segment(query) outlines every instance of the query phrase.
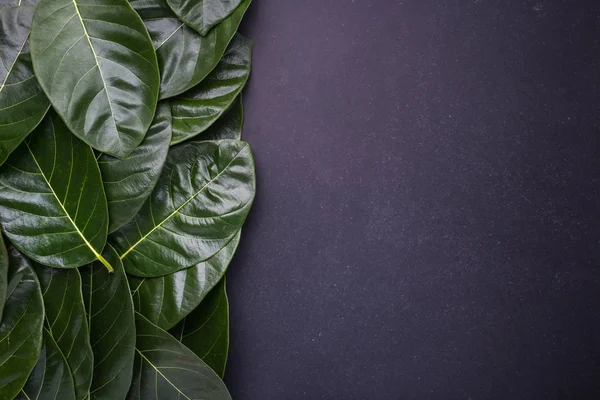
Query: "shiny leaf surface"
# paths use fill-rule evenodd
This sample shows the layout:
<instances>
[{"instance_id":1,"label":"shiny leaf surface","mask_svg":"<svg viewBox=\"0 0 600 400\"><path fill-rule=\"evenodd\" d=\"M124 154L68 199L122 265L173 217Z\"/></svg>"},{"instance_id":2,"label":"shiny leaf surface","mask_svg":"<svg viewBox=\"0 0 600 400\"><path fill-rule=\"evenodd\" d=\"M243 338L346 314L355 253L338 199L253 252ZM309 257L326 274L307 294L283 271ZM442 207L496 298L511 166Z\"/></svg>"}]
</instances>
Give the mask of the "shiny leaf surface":
<instances>
[{"instance_id":1,"label":"shiny leaf surface","mask_svg":"<svg viewBox=\"0 0 600 400\"><path fill-rule=\"evenodd\" d=\"M89 332L82 294L81 276L77 269L61 269L45 267L40 265L33 265L40 282L44 303L47 333L52 336L65 359L72 374L72 378L77 399L83 399L88 393L92 379L93 357L89 339Z\"/></svg>"},{"instance_id":2,"label":"shiny leaf surface","mask_svg":"<svg viewBox=\"0 0 600 400\"><path fill-rule=\"evenodd\" d=\"M136 312L136 326L137 332L136 353L133 382L127 398L131 400L197 399L226 400L232 399L223 382L208 365L169 334L152 323Z\"/></svg>"},{"instance_id":3,"label":"shiny leaf surface","mask_svg":"<svg viewBox=\"0 0 600 400\"><path fill-rule=\"evenodd\" d=\"M7 78L11 73L11 69L28 39L32 20L35 7L30 6L20 5L19 2L15 2L0 9L0 26L3 34L0 38L0 54L2 61L0 64L0 80L2 88Z\"/></svg>"},{"instance_id":4,"label":"shiny leaf surface","mask_svg":"<svg viewBox=\"0 0 600 400\"><path fill-rule=\"evenodd\" d=\"M97 262L80 269L83 283L83 295L86 306L92 349L94 356L94 374L90 394L90 399L105 400L103 399L117 400L124 399L131 383L135 344L135 330L133 305L127 279L118 255L111 246L107 245L104 254L105 258L114 266L114 273L108 273L101 263Z\"/></svg>"},{"instance_id":5,"label":"shiny leaf surface","mask_svg":"<svg viewBox=\"0 0 600 400\"><path fill-rule=\"evenodd\" d=\"M0 0L0 7L7 7L26 6L31 5L36 6L39 2L39 0Z\"/></svg>"},{"instance_id":6,"label":"shiny leaf surface","mask_svg":"<svg viewBox=\"0 0 600 400\"><path fill-rule=\"evenodd\" d=\"M152 39L157 55L161 76L160 98L164 99L178 95L195 86L205 78L215 67L219 61L238 28L243 17L250 4L250 0L244 0L234 12L209 32L206 36L202 36L179 20L166 3L166 0L129 0L131 4L144 21Z\"/></svg>"},{"instance_id":7,"label":"shiny leaf surface","mask_svg":"<svg viewBox=\"0 0 600 400\"><path fill-rule=\"evenodd\" d=\"M94 376L90 393L90 399L106 399L117 400L124 399L131 383L135 345L135 327L132 302L126 275L118 255L111 246L107 245L103 255L115 268L115 273L108 273L101 263L97 262L80 269L83 286L83 298L86 306L90 336L94 358Z\"/></svg>"},{"instance_id":8,"label":"shiny leaf surface","mask_svg":"<svg viewBox=\"0 0 600 400\"><path fill-rule=\"evenodd\" d=\"M170 100L173 118L173 134L172 143L179 143L203 132L223 115L231 106L247 82L250 72L251 62L252 42L237 34L223 57L211 74L197 86L177 97Z\"/></svg>"},{"instance_id":9,"label":"shiny leaf surface","mask_svg":"<svg viewBox=\"0 0 600 400\"><path fill-rule=\"evenodd\" d=\"M35 7L24 5L14 7L8 7L0 9L0 61L0 115L0 130L2 134L0 141L0 165L5 161L11 152L15 150L23 140L41 121L49 108L50 104L33 73L28 40L31 23Z\"/></svg>"},{"instance_id":10,"label":"shiny leaf surface","mask_svg":"<svg viewBox=\"0 0 600 400\"><path fill-rule=\"evenodd\" d=\"M143 142L127 158L123 160L104 154L99 159L98 163L102 176L108 204L109 220L109 232L112 232L131 220L137 213L154 188L159 177L167 155L171 138L171 114L169 104L160 102L154 120Z\"/></svg>"},{"instance_id":11,"label":"shiny leaf surface","mask_svg":"<svg viewBox=\"0 0 600 400\"><path fill-rule=\"evenodd\" d=\"M207 34L211 28L220 23L240 5L241 0L167 0L169 5L179 19L194 29L203 36Z\"/></svg>"},{"instance_id":12,"label":"shiny leaf surface","mask_svg":"<svg viewBox=\"0 0 600 400\"><path fill-rule=\"evenodd\" d=\"M71 268L81 266L101 257L101 252L106 241L108 218L106 200L100 174L92 149L71 134L55 113L49 113L42 123L11 155L0 171L0 221L7 237L28 256L44 265L60 268Z\"/></svg>"},{"instance_id":13,"label":"shiny leaf surface","mask_svg":"<svg viewBox=\"0 0 600 400\"><path fill-rule=\"evenodd\" d=\"M24 385L35 366L40 355L42 344L42 330L44 318L44 310L42 296L38 279L29 261L15 249L11 247L9 254L8 289L2 320L0 324L0 399L12 399L17 395Z\"/></svg>"},{"instance_id":14,"label":"shiny leaf surface","mask_svg":"<svg viewBox=\"0 0 600 400\"><path fill-rule=\"evenodd\" d=\"M255 179L252 155L248 143L232 140L187 143L174 147L170 151L157 186L134 220L113 234L111 239L120 255L128 274L143 277L155 277L169 274L207 260L220 250L235 236L245 220L255 194Z\"/></svg>"},{"instance_id":15,"label":"shiny leaf surface","mask_svg":"<svg viewBox=\"0 0 600 400\"><path fill-rule=\"evenodd\" d=\"M197 308L193 311L171 331L176 338L197 355L220 376L224 376L229 346L229 308L224 277L207 296Z\"/></svg>"},{"instance_id":16,"label":"shiny leaf surface","mask_svg":"<svg viewBox=\"0 0 600 400\"><path fill-rule=\"evenodd\" d=\"M8 285L8 278L9 262L8 253L2 235L0 235L0 322L2 319L3 311L7 293Z\"/></svg>"},{"instance_id":17,"label":"shiny leaf surface","mask_svg":"<svg viewBox=\"0 0 600 400\"><path fill-rule=\"evenodd\" d=\"M75 393L73 380L71 376L71 372L65 359L49 331L44 328L44 342L39 359L27 382L22 390L16 398L19 400L62 400L75 399Z\"/></svg>"},{"instance_id":18,"label":"shiny leaf surface","mask_svg":"<svg viewBox=\"0 0 600 400\"><path fill-rule=\"evenodd\" d=\"M231 241L211 258L194 266L165 276L154 278L143 278L129 277L130 284L133 291L133 299L136 310L153 323L163 329L167 330L173 327L197 307L206 295L222 278L237 248L239 241L239 232Z\"/></svg>"},{"instance_id":19,"label":"shiny leaf surface","mask_svg":"<svg viewBox=\"0 0 600 400\"><path fill-rule=\"evenodd\" d=\"M46 94L71 131L84 141L100 151L119 158L125 158L140 144L153 119L159 90L159 71L151 40L142 21L126 0L41 0L34 15L31 33L31 51L35 73Z\"/></svg>"},{"instance_id":20,"label":"shiny leaf surface","mask_svg":"<svg viewBox=\"0 0 600 400\"><path fill-rule=\"evenodd\" d=\"M212 140L233 139L240 140L242 135L243 119L243 112L242 95L240 94L234 101L229 110L224 114L202 134L192 139L197 141L208 140Z\"/></svg>"}]
</instances>

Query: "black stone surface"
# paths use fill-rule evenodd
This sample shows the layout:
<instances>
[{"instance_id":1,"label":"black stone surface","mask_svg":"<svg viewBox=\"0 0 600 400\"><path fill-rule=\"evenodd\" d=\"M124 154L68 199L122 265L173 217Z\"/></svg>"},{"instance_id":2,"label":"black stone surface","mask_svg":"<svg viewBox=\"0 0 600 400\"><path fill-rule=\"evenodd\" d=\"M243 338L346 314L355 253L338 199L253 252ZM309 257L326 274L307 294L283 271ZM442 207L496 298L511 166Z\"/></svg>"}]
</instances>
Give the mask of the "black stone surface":
<instances>
[{"instance_id":1,"label":"black stone surface","mask_svg":"<svg viewBox=\"0 0 600 400\"><path fill-rule=\"evenodd\" d=\"M255 41L253 73L245 94L245 139L251 143L256 159L259 191L228 280L231 307L231 350L226 379L235 400L362 399L600 399L600 2L564 0L404 0L255 0L242 31Z\"/></svg>"}]
</instances>

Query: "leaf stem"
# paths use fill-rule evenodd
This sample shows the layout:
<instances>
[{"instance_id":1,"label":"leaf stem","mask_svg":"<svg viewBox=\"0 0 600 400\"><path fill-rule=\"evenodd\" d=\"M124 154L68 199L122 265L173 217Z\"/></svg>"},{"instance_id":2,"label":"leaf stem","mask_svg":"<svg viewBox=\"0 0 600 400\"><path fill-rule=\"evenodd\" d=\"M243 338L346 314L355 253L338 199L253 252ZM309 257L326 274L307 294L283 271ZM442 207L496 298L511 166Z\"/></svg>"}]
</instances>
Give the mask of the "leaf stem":
<instances>
[{"instance_id":1,"label":"leaf stem","mask_svg":"<svg viewBox=\"0 0 600 400\"><path fill-rule=\"evenodd\" d=\"M107 269L109 273L114 273L114 269L113 268L110 264L102 255L98 254L97 253L97 258Z\"/></svg>"}]
</instances>

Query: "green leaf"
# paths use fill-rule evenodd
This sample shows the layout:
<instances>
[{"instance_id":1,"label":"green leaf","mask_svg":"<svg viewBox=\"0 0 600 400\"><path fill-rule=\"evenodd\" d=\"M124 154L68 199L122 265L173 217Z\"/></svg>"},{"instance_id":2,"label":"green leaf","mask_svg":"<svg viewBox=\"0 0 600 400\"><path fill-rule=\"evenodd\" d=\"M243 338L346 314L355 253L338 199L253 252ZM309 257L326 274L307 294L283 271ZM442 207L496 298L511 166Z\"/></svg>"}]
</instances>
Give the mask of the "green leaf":
<instances>
[{"instance_id":1,"label":"green leaf","mask_svg":"<svg viewBox=\"0 0 600 400\"><path fill-rule=\"evenodd\" d=\"M194 29L203 36L207 34L211 28L218 24L234 11L240 4L243 0L167 0L168 4L179 19Z\"/></svg>"},{"instance_id":2,"label":"green leaf","mask_svg":"<svg viewBox=\"0 0 600 400\"><path fill-rule=\"evenodd\" d=\"M59 268L73 268L92 262L97 258L103 260L101 253L106 241L108 218L106 200L99 170L92 149L71 134L56 113L49 113L42 123L11 155L0 171L0 220L3 230L12 243L27 255L41 264ZM112 268L106 262L106 268Z\"/></svg>"},{"instance_id":3,"label":"green leaf","mask_svg":"<svg viewBox=\"0 0 600 400\"><path fill-rule=\"evenodd\" d=\"M143 142L124 161L105 154L100 157L98 162L101 172L108 202L109 224L109 232L112 232L131 220L137 213L154 188L159 177L167 155L171 138L171 114L169 104L161 101L158 106L154 120Z\"/></svg>"},{"instance_id":4,"label":"green leaf","mask_svg":"<svg viewBox=\"0 0 600 400\"><path fill-rule=\"evenodd\" d=\"M206 297L198 307L190 313L187 317L171 330L172 334L187 347L206 362L220 377L224 376L229 346L229 308L224 277Z\"/></svg>"},{"instance_id":5,"label":"green leaf","mask_svg":"<svg viewBox=\"0 0 600 400\"><path fill-rule=\"evenodd\" d=\"M89 338L89 332L84 304L83 302L81 276L77 269L57 269L34 264L34 268L39 279L43 295L46 321L46 329L55 341L66 360L73 378L76 399L83 399L88 393L92 379L93 365L93 356Z\"/></svg>"},{"instance_id":6,"label":"green leaf","mask_svg":"<svg viewBox=\"0 0 600 400\"><path fill-rule=\"evenodd\" d=\"M29 261L13 247L9 252L8 289L2 320L0 324L0 399L12 399L17 395L24 385L35 366L40 355L42 343L42 330L44 318L44 307L39 282Z\"/></svg>"},{"instance_id":7,"label":"green leaf","mask_svg":"<svg viewBox=\"0 0 600 400\"><path fill-rule=\"evenodd\" d=\"M50 104L33 73L29 48L29 32L35 7L22 5L17 7L9 7L0 9L0 56L0 64L0 128L2 132L2 140L0 140L0 165L5 162L10 154L41 121L49 108Z\"/></svg>"},{"instance_id":8,"label":"green leaf","mask_svg":"<svg viewBox=\"0 0 600 400\"><path fill-rule=\"evenodd\" d=\"M130 385L133 372L135 341L134 309L126 276L118 255L111 246L107 245L104 254L105 258L114 266L115 270L113 274L107 272L99 262L90 265L80 269L83 283L83 295L86 307L90 332L90 339L94 356L94 375L90 392L90 399L105 399L116 400L125 399Z\"/></svg>"},{"instance_id":9,"label":"green leaf","mask_svg":"<svg viewBox=\"0 0 600 400\"><path fill-rule=\"evenodd\" d=\"M12 67L21 51L27 41L35 8L30 6L22 6L18 3L13 3L8 6L0 8L0 25L3 34L0 38L0 53L2 61L0 64L0 82L4 87L4 83L11 71Z\"/></svg>"},{"instance_id":10,"label":"green leaf","mask_svg":"<svg viewBox=\"0 0 600 400\"><path fill-rule=\"evenodd\" d=\"M71 376L71 372L64 357L50 333L44 328L44 341L40 357L25 386L16 398L19 400L62 400L75 399L75 393L73 380Z\"/></svg>"},{"instance_id":11,"label":"green leaf","mask_svg":"<svg viewBox=\"0 0 600 400\"><path fill-rule=\"evenodd\" d=\"M243 0L240 5L231 15L209 32L206 36L202 36L179 20L168 6L165 0L129 0L131 5L139 14L144 21L152 39L157 55L161 76L160 98L164 99L178 95L195 86L205 78L215 67L222 56L238 28L243 17L250 4L250 0Z\"/></svg>"},{"instance_id":12,"label":"green leaf","mask_svg":"<svg viewBox=\"0 0 600 400\"><path fill-rule=\"evenodd\" d=\"M241 227L251 206L255 191L255 179L252 155L248 144L241 141L224 140L187 143L171 148L158 183L136 218L112 235L111 240L123 261L127 274L143 277L156 277L172 273L209 259L228 243Z\"/></svg>"},{"instance_id":13,"label":"green leaf","mask_svg":"<svg viewBox=\"0 0 600 400\"><path fill-rule=\"evenodd\" d=\"M157 101L160 82L157 61L150 37L142 21L126 0L41 0L34 15L31 33L31 48L34 70L42 87L55 108L75 135L98 150L119 158L125 158L141 143L152 121Z\"/></svg>"},{"instance_id":14,"label":"green leaf","mask_svg":"<svg viewBox=\"0 0 600 400\"><path fill-rule=\"evenodd\" d=\"M0 0L0 7L9 7L26 6L31 5L36 6L39 2L39 0Z\"/></svg>"},{"instance_id":15,"label":"green leaf","mask_svg":"<svg viewBox=\"0 0 600 400\"><path fill-rule=\"evenodd\" d=\"M172 143L180 143L203 132L216 121L228 110L247 82L250 73L251 63L252 42L237 34L223 57L213 72L202 82L197 86L177 97L170 100L173 118L173 134Z\"/></svg>"},{"instance_id":16,"label":"green leaf","mask_svg":"<svg viewBox=\"0 0 600 400\"><path fill-rule=\"evenodd\" d=\"M2 235L0 235L0 322L2 319L3 311L6 298L8 282L8 278L9 262L8 253Z\"/></svg>"},{"instance_id":17,"label":"green leaf","mask_svg":"<svg viewBox=\"0 0 600 400\"><path fill-rule=\"evenodd\" d=\"M234 254L239 242L239 232L230 242L212 257L206 261L186 269L165 276L154 278L143 278L129 277L130 286L134 289L133 296L135 309L150 321L162 329L169 330L196 308L211 289L221 280Z\"/></svg>"},{"instance_id":18,"label":"green leaf","mask_svg":"<svg viewBox=\"0 0 600 400\"><path fill-rule=\"evenodd\" d=\"M127 398L131 400L137 399L142 400L189 399L231 400L230 396L225 385L212 369L191 351L166 332L150 322L140 314L136 312L136 326L137 332L136 353L133 382Z\"/></svg>"},{"instance_id":19,"label":"green leaf","mask_svg":"<svg viewBox=\"0 0 600 400\"><path fill-rule=\"evenodd\" d=\"M239 140L241 139L243 123L243 112L242 95L240 93L227 112L224 114L200 136L192 139L196 141L211 140L234 139Z\"/></svg>"}]
</instances>

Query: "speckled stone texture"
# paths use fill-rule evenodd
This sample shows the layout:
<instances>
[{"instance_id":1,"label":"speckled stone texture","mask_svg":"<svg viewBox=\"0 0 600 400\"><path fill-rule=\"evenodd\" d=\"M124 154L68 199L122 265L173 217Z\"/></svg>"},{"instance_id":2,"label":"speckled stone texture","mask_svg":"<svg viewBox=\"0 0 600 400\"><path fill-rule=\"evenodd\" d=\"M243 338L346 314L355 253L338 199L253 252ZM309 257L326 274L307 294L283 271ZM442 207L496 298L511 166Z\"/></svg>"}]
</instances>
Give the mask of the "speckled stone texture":
<instances>
[{"instance_id":1,"label":"speckled stone texture","mask_svg":"<svg viewBox=\"0 0 600 400\"><path fill-rule=\"evenodd\" d=\"M258 174L258 190L254 207L243 234L241 247L230 269L228 285L231 303L231 351L226 379L235 400L499 399L600 399L600 1L509 0L254 0L242 31L255 41L252 76L245 94L245 137L253 146Z\"/></svg>"}]
</instances>

